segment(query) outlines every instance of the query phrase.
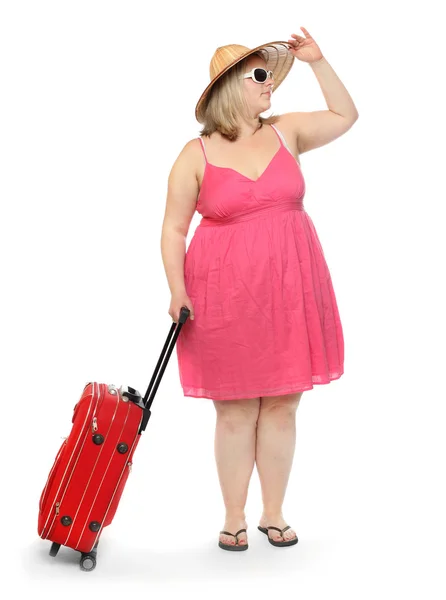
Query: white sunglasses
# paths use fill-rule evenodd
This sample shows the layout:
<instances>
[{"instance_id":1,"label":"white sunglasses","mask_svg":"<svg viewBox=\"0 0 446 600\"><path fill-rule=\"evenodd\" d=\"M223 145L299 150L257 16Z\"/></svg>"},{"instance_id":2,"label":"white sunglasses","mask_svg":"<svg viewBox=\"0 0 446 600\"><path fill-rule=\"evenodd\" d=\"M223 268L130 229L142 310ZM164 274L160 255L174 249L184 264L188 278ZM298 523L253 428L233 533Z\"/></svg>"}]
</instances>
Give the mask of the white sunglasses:
<instances>
[{"instance_id":1,"label":"white sunglasses","mask_svg":"<svg viewBox=\"0 0 446 600\"><path fill-rule=\"evenodd\" d=\"M263 83L269 78L273 79L273 71L269 70L268 71L263 68L256 67L258 68L254 68L249 72L244 74L241 78L242 79L250 77L254 81L258 83Z\"/></svg>"}]
</instances>

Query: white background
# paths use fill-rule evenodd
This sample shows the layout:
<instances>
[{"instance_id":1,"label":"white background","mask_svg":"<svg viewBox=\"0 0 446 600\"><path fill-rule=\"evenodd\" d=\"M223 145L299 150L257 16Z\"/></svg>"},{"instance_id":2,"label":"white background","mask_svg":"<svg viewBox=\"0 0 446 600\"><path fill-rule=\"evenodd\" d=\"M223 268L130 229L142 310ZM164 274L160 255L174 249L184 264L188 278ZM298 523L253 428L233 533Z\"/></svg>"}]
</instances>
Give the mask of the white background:
<instances>
[{"instance_id":1,"label":"white background","mask_svg":"<svg viewBox=\"0 0 446 600\"><path fill-rule=\"evenodd\" d=\"M305 2L163 2L155 6L147 1L2 1L0 16L1 222L2 510L2 588L12 582L11 598L30 593L39 598L128 597L136 593L149 597L299 596L304 599L424 597L444 600L445 534L445 410L444 179L444 52L439 18L432 1L416 6L406 2ZM304 393L298 410L296 451L283 514L298 533L299 545L283 549L274 548L256 528L262 511L258 475L254 469L246 510L250 547L246 553L226 553L216 546L225 515L214 459L215 410L211 400L183 397L175 351L162 382L115 521L102 535L96 571L81 573L76 552L62 548L56 559L48 556L49 542L37 538L37 502L62 437L70 432L72 410L87 380L131 385L144 392L170 327L170 295L161 259L160 238L170 168L186 142L200 134L193 109L209 80L209 63L216 47L234 42L250 47L300 34L300 24L308 29L352 96L361 116L350 131L337 141L300 157L307 188L304 204L317 229L333 279L345 337L345 373L341 379ZM273 113L327 108L311 67L296 60L290 75L272 98ZM188 243L201 216L196 213L190 227Z\"/></svg>"}]
</instances>

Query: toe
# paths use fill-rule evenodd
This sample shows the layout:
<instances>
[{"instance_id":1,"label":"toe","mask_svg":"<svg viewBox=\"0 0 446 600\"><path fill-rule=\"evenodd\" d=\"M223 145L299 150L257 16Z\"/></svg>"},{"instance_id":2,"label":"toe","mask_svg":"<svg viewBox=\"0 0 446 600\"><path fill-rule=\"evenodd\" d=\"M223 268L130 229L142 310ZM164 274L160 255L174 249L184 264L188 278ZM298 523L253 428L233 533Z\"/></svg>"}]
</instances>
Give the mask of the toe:
<instances>
[{"instance_id":1,"label":"toe","mask_svg":"<svg viewBox=\"0 0 446 600\"><path fill-rule=\"evenodd\" d=\"M284 539L288 541L296 538L297 536L294 530L292 529L290 529L285 532L284 533Z\"/></svg>"},{"instance_id":2,"label":"toe","mask_svg":"<svg viewBox=\"0 0 446 600\"><path fill-rule=\"evenodd\" d=\"M226 545L235 545L235 540L232 536L228 536L224 534L221 534L220 537L221 542Z\"/></svg>"}]
</instances>

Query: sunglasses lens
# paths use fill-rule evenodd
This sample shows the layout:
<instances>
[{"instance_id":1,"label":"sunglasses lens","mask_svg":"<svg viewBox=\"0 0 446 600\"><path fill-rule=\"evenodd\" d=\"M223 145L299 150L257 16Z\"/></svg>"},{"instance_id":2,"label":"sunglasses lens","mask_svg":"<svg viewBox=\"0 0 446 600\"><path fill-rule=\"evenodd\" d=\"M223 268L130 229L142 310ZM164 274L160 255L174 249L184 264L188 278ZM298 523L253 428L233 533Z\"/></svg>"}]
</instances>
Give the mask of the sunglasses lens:
<instances>
[{"instance_id":1,"label":"sunglasses lens","mask_svg":"<svg viewBox=\"0 0 446 600\"><path fill-rule=\"evenodd\" d=\"M257 82L262 82L266 81L267 77L267 72L265 69L261 68L256 68L254 71L254 75Z\"/></svg>"}]
</instances>

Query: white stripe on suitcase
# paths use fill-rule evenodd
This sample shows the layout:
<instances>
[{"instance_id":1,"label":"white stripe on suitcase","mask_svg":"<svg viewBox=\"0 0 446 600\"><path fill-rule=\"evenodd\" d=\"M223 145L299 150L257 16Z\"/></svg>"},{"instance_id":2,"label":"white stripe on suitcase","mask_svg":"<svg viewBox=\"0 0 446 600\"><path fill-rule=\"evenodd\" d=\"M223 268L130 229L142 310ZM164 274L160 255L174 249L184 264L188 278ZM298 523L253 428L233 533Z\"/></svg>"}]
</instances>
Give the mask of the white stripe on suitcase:
<instances>
[{"instance_id":1,"label":"white stripe on suitcase","mask_svg":"<svg viewBox=\"0 0 446 600\"><path fill-rule=\"evenodd\" d=\"M129 468L127 461L124 468L122 471L121 475L117 484L113 495L108 506L105 514L103 520L105 522L110 508L112 504L121 480L124 474L126 469ZM129 455L130 456L138 439L139 432L135 437L133 444L130 450ZM138 432L141 426L144 414L141 410L141 417L140 422L138 428ZM95 539L93 546L93 548L99 538L101 531L100 531Z\"/></svg>"},{"instance_id":2,"label":"white stripe on suitcase","mask_svg":"<svg viewBox=\"0 0 446 600\"><path fill-rule=\"evenodd\" d=\"M63 543L63 545L67 545L67 542L73 530L73 527L75 520L82 505L83 498L84 498L87 491L95 470L97 464L101 454L105 445L106 440L109 433L118 409L119 403L119 396L118 394L115 396L116 400L116 404L114 413L109 425L106 435L104 437L104 441L99 451L95 462L91 471L90 476L85 487L84 492L81 498L77 509L72 521L71 527L67 533L67 537ZM105 388L105 384L100 384ZM104 389L104 394L108 393Z\"/></svg>"},{"instance_id":3,"label":"white stripe on suitcase","mask_svg":"<svg viewBox=\"0 0 446 600\"><path fill-rule=\"evenodd\" d=\"M87 412L86 417L79 436L76 442L64 473L60 481L59 487L56 492L51 502L47 498L47 506L52 507L59 493L61 487L63 483L71 462L76 452L77 447L79 443L86 424L90 417L91 410L94 403L93 401L95 397L94 382L93 383L93 391L91 400L89 408ZM42 529L39 534L43 539L47 539L50 531L53 526L56 516L55 511L50 508L48 514L48 516ZM54 517L44 537L42 535L46 528L51 517ZM99 388L98 390L96 404L99 400ZM85 443L86 436L82 445L82 448ZM80 452L78 457L79 459Z\"/></svg>"},{"instance_id":4,"label":"white stripe on suitcase","mask_svg":"<svg viewBox=\"0 0 446 600\"><path fill-rule=\"evenodd\" d=\"M84 532L89 522L91 513L94 507L96 499L101 491L102 485L107 474L110 465L115 455L116 454L111 454L107 467L104 472L102 479L97 489L96 494L92 502L90 509L83 527L79 538L76 544L72 546L76 550L84 534ZM130 413L130 403L126 403L127 410L127 414L122 427L119 437L121 437L125 427L127 423L128 417ZM87 487L84 493L84 496L87 490L89 484L93 475L94 469L96 466L97 460L95 466L92 471ZM118 407L120 399L118 392L117 397L117 407ZM111 422L112 423L116 414L116 410ZM105 440L103 445L105 446Z\"/></svg>"}]
</instances>

